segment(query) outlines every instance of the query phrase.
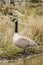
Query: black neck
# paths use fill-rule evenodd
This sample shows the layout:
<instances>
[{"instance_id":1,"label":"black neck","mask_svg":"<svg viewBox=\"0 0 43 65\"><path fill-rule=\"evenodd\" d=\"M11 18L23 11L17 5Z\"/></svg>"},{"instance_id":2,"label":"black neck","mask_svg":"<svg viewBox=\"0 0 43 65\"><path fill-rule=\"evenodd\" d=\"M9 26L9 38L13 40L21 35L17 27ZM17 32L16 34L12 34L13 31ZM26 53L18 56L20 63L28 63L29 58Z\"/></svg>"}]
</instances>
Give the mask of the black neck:
<instances>
[{"instance_id":1,"label":"black neck","mask_svg":"<svg viewBox=\"0 0 43 65\"><path fill-rule=\"evenodd\" d=\"M16 21L15 24L15 32L18 33L18 21Z\"/></svg>"}]
</instances>

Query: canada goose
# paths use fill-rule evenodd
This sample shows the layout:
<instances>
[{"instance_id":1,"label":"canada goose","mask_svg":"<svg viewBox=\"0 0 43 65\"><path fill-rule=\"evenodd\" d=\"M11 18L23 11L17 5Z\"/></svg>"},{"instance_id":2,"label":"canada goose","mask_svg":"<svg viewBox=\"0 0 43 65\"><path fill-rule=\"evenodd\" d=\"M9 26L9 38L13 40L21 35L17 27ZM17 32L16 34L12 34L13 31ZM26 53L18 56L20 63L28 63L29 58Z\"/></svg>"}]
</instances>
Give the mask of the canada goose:
<instances>
[{"instance_id":1,"label":"canada goose","mask_svg":"<svg viewBox=\"0 0 43 65\"><path fill-rule=\"evenodd\" d=\"M25 49L24 50L24 52L26 48L29 47L33 46L37 46L38 44L34 42L30 39L24 36L19 35L18 28L18 20L14 18L12 21L13 22L15 22L15 32L13 38L13 40L14 44L21 48Z\"/></svg>"}]
</instances>

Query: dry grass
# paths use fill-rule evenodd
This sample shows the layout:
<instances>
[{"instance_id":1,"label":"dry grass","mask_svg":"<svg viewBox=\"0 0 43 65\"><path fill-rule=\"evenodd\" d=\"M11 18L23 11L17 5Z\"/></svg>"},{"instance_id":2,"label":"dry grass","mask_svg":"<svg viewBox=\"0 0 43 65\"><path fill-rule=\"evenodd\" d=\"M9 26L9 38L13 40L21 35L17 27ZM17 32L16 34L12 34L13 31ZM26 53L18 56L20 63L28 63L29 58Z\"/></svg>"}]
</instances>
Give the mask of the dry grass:
<instances>
[{"instance_id":1,"label":"dry grass","mask_svg":"<svg viewBox=\"0 0 43 65\"><path fill-rule=\"evenodd\" d=\"M42 45L43 45L43 16L33 15L27 16L26 14L27 18L26 16L25 18L20 20L20 24L22 25L19 25L20 33L23 35L29 37L38 43ZM22 32L23 33L21 33L21 32Z\"/></svg>"},{"instance_id":2,"label":"dry grass","mask_svg":"<svg viewBox=\"0 0 43 65\"><path fill-rule=\"evenodd\" d=\"M25 10L25 7L24 10L21 8L22 10L21 11L23 10L22 14L25 16L20 16L15 14L14 16L9 15L8 13L10 10L15 10L11 8L8 8L6 15L3 14L3 12L5 13L6 12L6 8L4 9L4 11L3 10L0 11L0 48L6 51L8 50L11 50L12 51L12 55L14 51L14 55L16 53L16 51L18 52L18 51L20 51L21 49L15 46L13 43L12 39L13 39L13 34L14 34L14 23L12 23L12 21L9 20L13 17L16 17L19 20L19 34L23 35L23 36L26 36L26 37L33 39L36 43L39 43L40 45L43 45L43 15L41 16L40 15L36 15L36 13L35 12L36 10L33 8L33 9ZM42 46L42 51L43 51L43 46ZM11 52L10 53L8 52L9 55L11 54ZM40 46L39 49L40 49ZM19 9L18 10L19 11ZM33 10L31 11L31 10ZM24 12L24 14L23 13ZM31 13L29 14L29 13ZM7 55L5 54L5 55ZM2 12L1 12L2 11ZM12 50L13 50L13 51ZM8 56L8 55L7 56Z\"/></svg>"},{"instance_id":3,"label":"dry grass","mask_svg":"<svg viewBox=\"0 0 43 65\"><path fill-rule=\"evenodd\" d=\"M24 16L22 17L18 17L19 23L19 33L22 35L29 37L38 43L41 43L39 44L43 45L43 16L40 16L32 14L30 15L24 14ZM1 15L0 18L0 34L1 38L0 36L0 42L1 46L4 46L6 45L7 42L7 46L9 44L12 44L12 39L14 31L14 22L13 24L10 20L11 16L7 15L6 16L1 14L0 15ZM28 23L28 24L27 25L27 23ZM22 32L22 33L21 34L21 32ZM24 34L24 32L25 32L25 33ZM4 45L4 44L5 44L5 45Z\"/></svg>"}]
</instances>

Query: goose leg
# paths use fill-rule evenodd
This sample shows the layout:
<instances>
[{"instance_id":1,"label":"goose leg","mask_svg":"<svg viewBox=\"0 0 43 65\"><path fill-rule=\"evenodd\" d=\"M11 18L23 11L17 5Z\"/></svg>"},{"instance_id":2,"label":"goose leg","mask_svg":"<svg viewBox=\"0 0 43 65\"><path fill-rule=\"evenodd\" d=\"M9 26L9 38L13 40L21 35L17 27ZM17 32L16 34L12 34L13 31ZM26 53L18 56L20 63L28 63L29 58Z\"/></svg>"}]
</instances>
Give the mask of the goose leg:
<instances>
[{"instance_id":1,"label":"goose leg","mask_svg":"<svg viewBox=\"0 0 43 65\"><path fill-rule=\"evenodd\" d=\"M25 54L28 55L29 55L28 49L25 49Z\"/></svg>"},{"instance_id":2,"label":"goose leg","mask_svg":"<svg viewBox=\"0 0 43 65\"><path fill-rule=\"evenodd\" d=\"M25 58L26 57L26 53L24 48L23 53L23 57Z\"/></svg>"},{"instance_id":3,"label":"goose leg","mask_svg":"<svg viewBox=\"0 0 43 65\"><path fill-rule=\"evenodd\" d=\"M22 54L29 55L28 48L24 48L26 49L23 49Z\"/></svg>"}]
</instances>

